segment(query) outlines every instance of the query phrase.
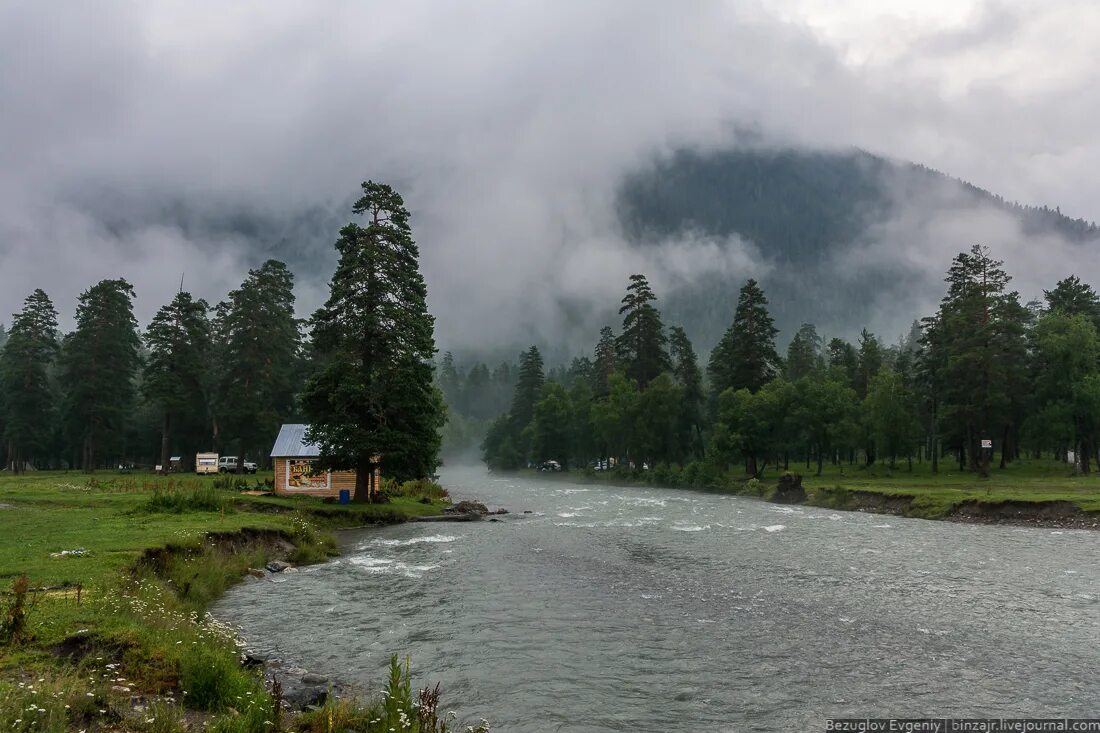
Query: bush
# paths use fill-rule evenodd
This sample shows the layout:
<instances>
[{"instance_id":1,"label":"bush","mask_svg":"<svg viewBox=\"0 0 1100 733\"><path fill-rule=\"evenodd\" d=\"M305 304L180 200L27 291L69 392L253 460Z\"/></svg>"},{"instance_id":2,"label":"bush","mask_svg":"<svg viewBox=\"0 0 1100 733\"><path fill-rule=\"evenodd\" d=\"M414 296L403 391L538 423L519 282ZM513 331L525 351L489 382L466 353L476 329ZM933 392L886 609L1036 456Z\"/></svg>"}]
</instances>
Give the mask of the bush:
<instances>
[{"instance_id":1,"label":"bush","mask_svg":"<svg viewBox=\"0 0 1100 733\"><path fill-rule=\"evenodd\" d=\"M258 680L240 666L235 654L226 649L219 649L208 646L195 646L180 660L180 688L187 693L187 704L193 708L221 713L231 707L242 713L246 707L253 707L266 703L270 707L270 699L264 691ZM250 702L254 698L259 702Z\"/></svg>"},{"instance_id":2,"label":"bush","mask_svg":"<svg viewBox=\"0 0 1100 733\"><path fill-rule=\"evenodd\" d=\"M156 489L146 502L139 506L136 511L150 513L178 513L205 511L228 513L236 510L231 498L220 494L213 486L188 490L170 490Z\"/></svg>"},{"instance_id":3,"label":"bush","mask_svg":"<svg viewBox=\"0 0 1100 733\"><path fill-rule=\"evenodd\" d=\"M24 641L27 636L26 614L27 610L27 599L29 587L27 576L24 574L15 579L12 585L12 599L0 620L0 642L10 643L14 645Z\"/></svg>"}]
</instances>

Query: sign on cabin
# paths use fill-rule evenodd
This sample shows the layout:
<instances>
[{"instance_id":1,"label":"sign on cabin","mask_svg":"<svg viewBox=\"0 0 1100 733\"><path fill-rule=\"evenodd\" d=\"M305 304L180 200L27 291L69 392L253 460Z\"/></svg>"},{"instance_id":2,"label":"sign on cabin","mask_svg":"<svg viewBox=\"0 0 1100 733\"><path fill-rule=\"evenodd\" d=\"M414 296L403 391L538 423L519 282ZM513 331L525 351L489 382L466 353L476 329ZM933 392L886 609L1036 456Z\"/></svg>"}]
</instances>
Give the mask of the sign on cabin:
<instances>
[{"instance_id":1,"label":"sign on cabin","mask_svg":"<svg viewBox=\"0 0 1100 733\"><path fill-rule=\"evenodd\" d=\"M332 472L316 472L314 459L300 459L286 459L286 481L287 487L292 489L321 490L331 489Z\"/></svg>"}]
</instances>

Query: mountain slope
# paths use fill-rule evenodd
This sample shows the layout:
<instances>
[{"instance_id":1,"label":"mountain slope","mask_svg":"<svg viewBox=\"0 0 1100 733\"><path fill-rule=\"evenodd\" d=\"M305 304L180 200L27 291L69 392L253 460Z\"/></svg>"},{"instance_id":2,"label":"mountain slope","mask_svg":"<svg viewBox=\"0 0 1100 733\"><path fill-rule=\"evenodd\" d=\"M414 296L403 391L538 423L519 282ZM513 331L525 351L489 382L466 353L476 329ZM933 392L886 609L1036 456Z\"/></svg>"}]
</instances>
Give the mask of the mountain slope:
<instances>
[{"instance_id":1,"label":"mountain slope","mask_svg":"<svg viewBox=\"0 0 1100 733\"><path fill-rule=\"evenodd\" d=\"M704 154L683 150L625 178L617 199L618 219L627 238L639 247L674 245L678 238L703 236L730 247L746 245L761 267L758 276L764 284L778 323L788 337L802 321L813 321L830 333L855 332L864 324L887 321L881 317L884 298L899 312L890 325L901 331L918 312L905 315L901 303L934 297L952 253L995 235L994 250L1006 239L1013 246L1054 238L1077 246L1100 239L1100 231L1093 223L1064 216L1057 208L1023 206L923 166L892 161L860 151L822 152L800 150L746 149ZM683 323L704 351L712 347L730 321L740 281L705 277L690 287L671 293L663 304L672 321ZM938 272L914 271L908 262L915 250L931 247L944 249ZM898 333L883 333L891 341Z\"/></svg>"}]
</instances>

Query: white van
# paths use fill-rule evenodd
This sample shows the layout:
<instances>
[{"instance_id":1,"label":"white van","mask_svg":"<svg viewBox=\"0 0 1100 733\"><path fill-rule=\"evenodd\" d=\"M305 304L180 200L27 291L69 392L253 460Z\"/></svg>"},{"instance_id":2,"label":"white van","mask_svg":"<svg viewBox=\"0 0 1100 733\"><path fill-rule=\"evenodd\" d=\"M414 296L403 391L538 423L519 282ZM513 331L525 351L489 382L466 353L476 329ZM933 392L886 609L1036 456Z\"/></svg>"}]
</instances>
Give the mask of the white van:
<instances>
[{"instance_id":1,"label":"white van","mask_svg":"<svg viewBox=\"0 0 1100 733\"><path fill-rule=\"evenodd\" d=\"M238 457L234 456L223 456L218 459L218 471L221 473L235 473L238 468ZM257 470L257 464L252 462L244 461L244 472L254 474Z\"/></svg>"}]
</instances>

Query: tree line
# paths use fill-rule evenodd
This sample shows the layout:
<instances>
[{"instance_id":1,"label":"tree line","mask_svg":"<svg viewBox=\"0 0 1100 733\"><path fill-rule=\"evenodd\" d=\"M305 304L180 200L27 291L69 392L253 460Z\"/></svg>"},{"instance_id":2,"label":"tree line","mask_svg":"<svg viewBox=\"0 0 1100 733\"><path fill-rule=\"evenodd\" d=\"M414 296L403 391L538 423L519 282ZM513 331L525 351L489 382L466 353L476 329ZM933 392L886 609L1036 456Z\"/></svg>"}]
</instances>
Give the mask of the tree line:
<instances>
[{"instance_id":1,"label":"tree line","mask_svg":"<svg viewBox=\"0 0 1100 733\"><path fill-rule=\"evenodd\" d=\"M79 295L72 333L60 334L57 310L44 290L33 290L0 339L0 436L7 469L74 468L85 470L135 464L167 466L171 455L181 455L187 465L197 451L216 450L265 463L275 435L283 422L307 421L328 465L370 471L373 456L385 455L389 474L405 478L429 475L436 466L444 407L433 382L434 323L425 306L426 293L402 198L388 186L367 181L353 211L370 219L366 227L353 223L342 229L336 246L341 255L328 301L307 321L295 317L294 276L284 263L271 259L249 272L242 284L214 306L182 289L159 309L142 332L134 315L135 289L124 279L104 279Z\"/></svg>"},{"instance_id":2,"label":"tree line","mask_svg":"<svg viewBox=\"0 0 1100 733\"><path fill-rule=\"evenodd\" d=\"M995 459L1001 468L1025 455L1051 454L1074 461L1084 473L1100 454L1100 296L1074 275L1059 282L1038 302L1022 303L1002 265L986 247L976 246L954 257L946 274L946 292L935 314L916 320L905 338L889 346L864 328L855 344L839 337L825 341L810 322L799 327L782 356L776 348L777 332L762 288L751 278L741 289L733 318L703 369L683 328L664 326L654 293L643 275L633 275L621 304L621 332L604 327L591 354L548 376L536 345L522 353L510 408L491 423L481 447L484 461L492 468L508 470L553 460L564 467L677 469L715 476L735 469L759 478L769 465L783 470L798 462L820 474L825 464L863 464L929 461L934 472L948 459L963 469L987 476Z\"/></svg>"}]
</instances>

